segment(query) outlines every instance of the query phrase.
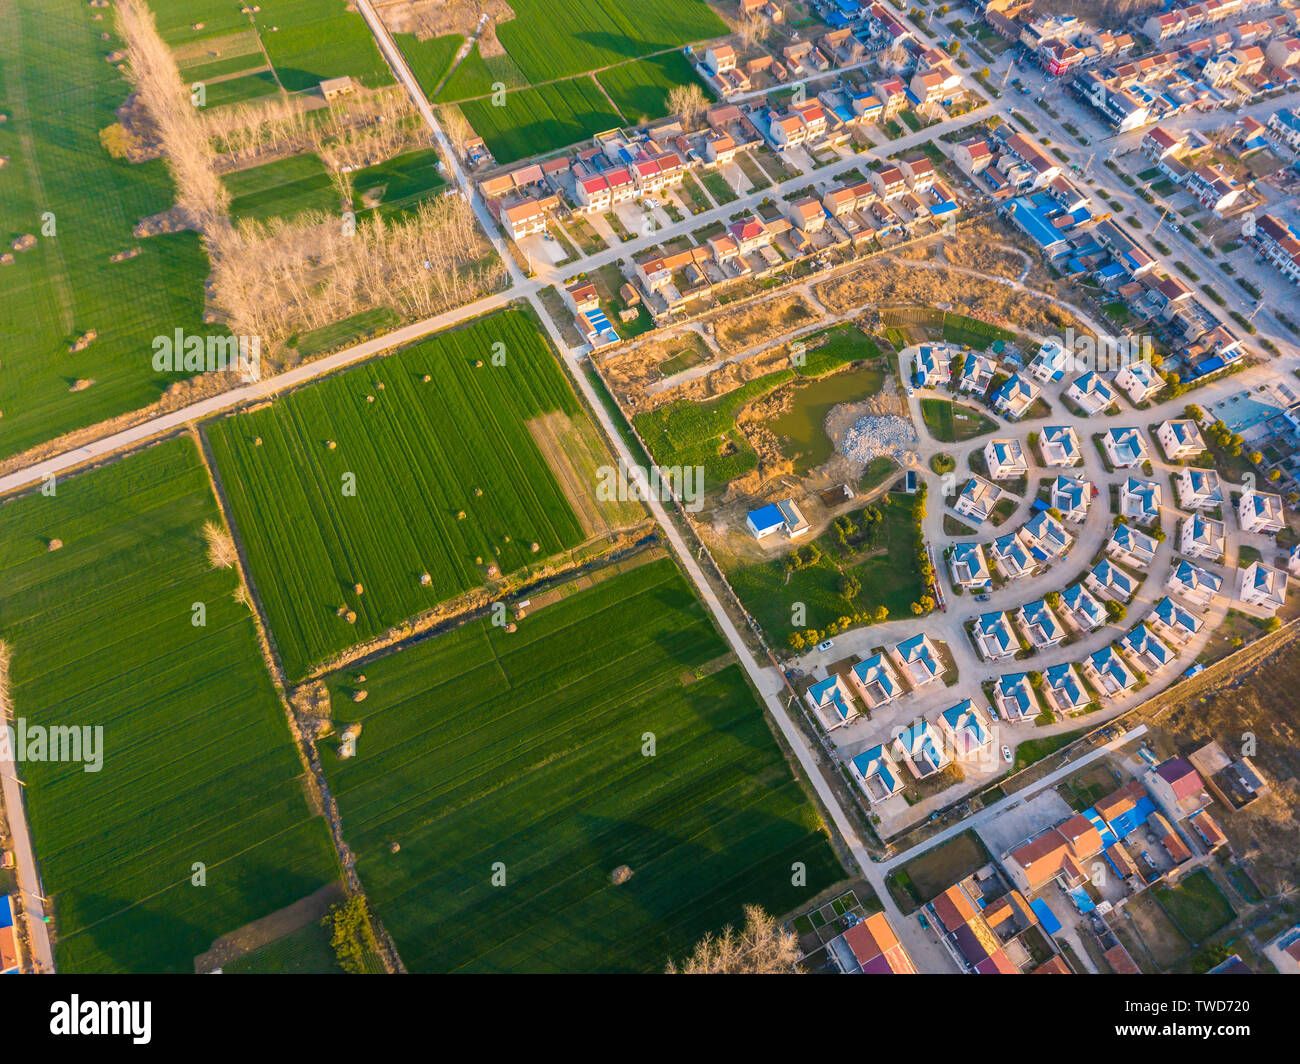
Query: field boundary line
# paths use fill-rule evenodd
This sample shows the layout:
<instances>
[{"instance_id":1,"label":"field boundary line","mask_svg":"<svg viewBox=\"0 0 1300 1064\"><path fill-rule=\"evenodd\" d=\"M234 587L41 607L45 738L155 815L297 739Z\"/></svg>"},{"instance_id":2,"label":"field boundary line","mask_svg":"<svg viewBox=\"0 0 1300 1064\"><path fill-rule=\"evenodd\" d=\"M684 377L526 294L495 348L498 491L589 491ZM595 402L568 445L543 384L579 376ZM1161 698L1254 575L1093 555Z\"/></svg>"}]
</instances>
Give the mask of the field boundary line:
<instances>
[{"instance_id":1,"label":"field boundary line","mask_svg":"<svg viewBox=\"0 0 1300 1064\"><path fill-rule=\"evenodd\" d=\"M355 857L343 836L341 813L329 788L314 738L303 731L287 694L288 689L282 666L275 649L274 639L250 570L244 545L235 524L227 496L205 435L197 425L191 425L190 431L194 439L226 532L236 549L236 567L244 600L252 616L265 666L271 679L311 794L319 814L309 808L313 816L322 815L327 823L336 859L348 894L365 896L364 888L355 869ZM395 945L380 921L372 912L374 928L380 947L380 953L389 974L404 973L405 969Z\"/></svg>"}]
</instances>

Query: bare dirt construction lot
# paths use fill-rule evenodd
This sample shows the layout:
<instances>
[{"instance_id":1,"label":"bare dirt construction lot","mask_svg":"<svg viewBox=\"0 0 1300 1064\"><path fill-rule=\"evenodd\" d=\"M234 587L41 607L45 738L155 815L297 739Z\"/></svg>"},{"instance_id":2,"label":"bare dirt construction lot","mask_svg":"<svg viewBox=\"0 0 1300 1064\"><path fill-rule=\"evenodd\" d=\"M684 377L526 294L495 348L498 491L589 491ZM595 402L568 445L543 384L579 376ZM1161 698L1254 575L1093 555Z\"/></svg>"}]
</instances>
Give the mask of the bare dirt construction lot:
<instances>
[{"instance_id":1,"label":"bare dirt construction lot","mask_svg":"<svg viewBox=\"0 0 1300 1064\"><path fill-rule=\"evenodd\" d=\"M909 266L894 257L877 256L859 269L821 282L815 289L817 300L834 312L848 312L868 304L946 307L1020 330L1049 335L1076 324L1070 314L1038 294L960 272L940 263L930 267Z\"/></svg>"},{"instance_id":2,"label":"bare dirt construction lot","mask_svg":"<svg viewBox=\"0 0 1300 1064\"><path fill-rule=\"evenodd\" d=\"M477 27L481 13L490 16L478 40L481 56L503 54L504 50L497 40L495 29L497 24L514 18L514 11L505 0L378 0L375 4L389 28L395 32L412 33L422 40L455 34L469 39Z\"/></svg>"},{"instance_id":3,"label":"bare dirt construction lot","mask_svg":"<svg viewBox=\"0 0 1300 1064\"><path fill-rule=\"evenodd\" d=\"M819 315L802 296L792 294L750 304L730 311L724 311L711 319L716 342L724 352L733 353L764 343L813 322Z\"/></svg>"},{"instance_id":4,"label":"bare dirt construction lot","mask_svg":"<svg viewBox=\"0 0 1300 1064\"><path fill-rule=\"evenodd\" d=\"M1240 756L1249 737L1254 737L1254 752L1246 751L1271 785L1269 792L1239 812L1229 812L1217 804L1212 811L1228 837L1232 848L1266 896L1300 888L1300 696L1300 631L1293 626L1264 639L1194 679L1180 684L1131 723L1147 723L1154 733L1158 753L1188 754L1211 740L1217 740L1230 755Z\"/></svg>"}]
</instances>

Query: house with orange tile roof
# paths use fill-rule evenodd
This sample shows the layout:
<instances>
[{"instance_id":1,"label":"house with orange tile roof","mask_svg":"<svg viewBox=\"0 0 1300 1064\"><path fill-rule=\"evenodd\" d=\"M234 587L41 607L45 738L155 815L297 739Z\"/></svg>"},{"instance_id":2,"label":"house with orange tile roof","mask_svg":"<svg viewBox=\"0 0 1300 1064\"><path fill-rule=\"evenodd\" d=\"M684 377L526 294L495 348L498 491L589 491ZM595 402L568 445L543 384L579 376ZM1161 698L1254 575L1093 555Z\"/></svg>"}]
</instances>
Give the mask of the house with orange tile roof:
<instances>
[{"instance_id":1,"label":"house with orange tile roof","mask_svg":"<svg viewBox=\"0 0 1300 1064\"><path fill-rule=\"evenodd\" d=\"M1103 851L1103 841L1097 827L1085 816L1078 814L1043 832L1003 855L1002 862L1016 887L1030 898L1056 880L1066 889L1081 885L1089 879L1084 864Z\"/></svg>"},{"instance_id":2,"label":"house with orange tile roof","mask_svg":"<svg viewBox=\"0 0 1300 1064\"><path fill-rule=\"evenodd\" d=\"M918 974L916 967L883 913L875 913L851 927L830 943L829 953L841 971L850 974Z\"/></svg>"}]
</instances>

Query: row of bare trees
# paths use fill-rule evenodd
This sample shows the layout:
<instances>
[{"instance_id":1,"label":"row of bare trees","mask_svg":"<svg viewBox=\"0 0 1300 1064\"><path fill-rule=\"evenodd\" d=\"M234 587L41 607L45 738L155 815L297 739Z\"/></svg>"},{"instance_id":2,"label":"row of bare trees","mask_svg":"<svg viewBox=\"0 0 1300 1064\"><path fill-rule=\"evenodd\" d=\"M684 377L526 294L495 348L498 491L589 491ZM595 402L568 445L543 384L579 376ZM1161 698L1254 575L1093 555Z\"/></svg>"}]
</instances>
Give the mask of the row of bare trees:
<instances>
[{"instance_id":1,"label":"row of bare trees","mask_svg":"<svg viewBox=\"0 0 1300 1064\"><path fill-rule=\"evenodd\" d=\"M210 143L201 120L182 81L173 56L157 32L152 13L143 0L120 0L117 12L118 30L126 45L126 55L137 92L164 147L177 190L177 202L192 227L212 240L218 230L229 227L229 194L217 172Z\"/></svg>"},{"instance_id":2,"label":"row of bare trees","mask_svg":"<svg viewBox=\"0 0 1300 1064\"><path fill-rule=\"evenodd\" d=\"M329 151L338 155L341 166L367 165L400 152L415 143L426 142L417 114L401 87L395 86L349 97L326 108L313 108L301 97L274 98L219 108L203 113L203 126L221 154L221 166L235 168L250 165L261 159L307 151Z\"/></svg>"},{"instance_id":3,"label":"row of bare trees","mask_svg":"<svg viewBox=\"0 0 1300 1064\"><path fill-rule=\"evenodd\" d=\"M501 286L506 270L481 234L470 206L462 197L444 196L423 201L414 212L398 221L388 221L377 211L351 228L346 222L317 213L286 220L241 223L213 262L212 293L238 335L261 335L274 345L296 332L313 329L377 306L391 306L402 318L428 318Z\"/></svg>"},{"instance_id":4,"label":"row of bare trees","mask_svg":"<svg viewBox=\"0 0 1300 1064\"><path fill-rule=\"evenodd\" d=\"M200 118L182 82L175 60L160 37L144 0L119 0L118 17L138 98L156 130L188 223L203 237L212 267L209 290L214 309L236 334L262 337L262 353L276 361L277 348L289 337L379 306L389 306L406 318L432 316L500 286L506 270L478 228L470 205L461 197L447 196L425 201L395 222L376 212L358 221L352 213L352 169L392 156L423 136L407 100L392 92L357 99L354 106L314 117L297 103L263 105L250 120ZM293 218L231 225L229 215L230 197L219 175L221 162L213 146L214 136L228 154L260 152L267 143L316 149L330 170L341 202L338 216L308 211Z\"/></svg>"}]
</instances>

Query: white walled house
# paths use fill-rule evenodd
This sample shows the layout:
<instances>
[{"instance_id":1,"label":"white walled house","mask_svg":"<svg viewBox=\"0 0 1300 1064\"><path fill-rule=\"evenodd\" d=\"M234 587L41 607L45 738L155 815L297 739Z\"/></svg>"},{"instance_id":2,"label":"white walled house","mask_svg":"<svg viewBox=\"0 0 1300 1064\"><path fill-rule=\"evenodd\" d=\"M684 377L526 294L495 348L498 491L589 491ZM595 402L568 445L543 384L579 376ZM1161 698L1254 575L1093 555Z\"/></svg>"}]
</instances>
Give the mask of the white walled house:
<instances>
[{"instance_id":1,"label":"white walled house","mask_svg":"<svg viewBox=\"0 0 1300 1064\"><path fill-rule=\"evenodd\" d=\"M1180 507L1190 510L1212 510L1222 505L1223 495L1220 478L1216 471L1184 466L1178 473L1175 480Z\"/></svg>"},{"instance_id":2,"label":"white walled house","mask_svg":"<svg viewBox=\"0 0 1300 1064\"><path fill-rule=\"evenodd\" d=\"M1155 435L1168 459L1175 461L1191 458L1203 453L1206 448L1200 432L1195 422L1189 419L1170 419L1160 424Z\"/></svg>"},{"instance_id":3,"label":"white walled house","mask_svg":"<svg viewBox=\"0 0 1300 1064\"><path fill-rule=\"evenodd\" d=\"M1180 552L1188 557L1220 562L1224 554L1225 531L1223 523L1207 517L1200 513L1196 513L1182 520L1179 541Z\"/></svg>"},{"instance_id":4,"label":"white walled house","mask_svg":"<svg viewBox=\"0 0 1300 1064\"><path fill-rule=\"evenodd\" d=\"M1141 432L1136 428L1113 428L1106 431L1103 440L1104 448L1112 466L1118 469L1136 467L1149 459L1149 451Z\"/></svg>"},{"instance_id":5,"label":"white walled house","mask_svg":"<svg viewBox=\"0 0 1300 1064\"><path fill-rule=\"evenodd\" d=\"M1284 571L1266 566L1256 561L1242 571L1240 580L1239 597L1242 602L1272 615L1284 605L1287 593L1288 577Z\"/></svg>"},{"instance_id":6,"label":"white walled house","mask_svg":"<svg viewBox=\"0 0 1300 1064\"><path fill-rule=\"evenodd\" d=\"M1276 494L1247 490L1241 494L1238 507L1238 518L1243 531L1259 534L1271 534L1280 531L1284 526L1283 506L1281 497Z\"/></svg>"},{"instance_id":7,"label":"white walled house","mask_svg":"<svg viewBox=\"0 0 1300 1064\"><path fill-rule=\"evenodd\" d=\"M986 445L983 452L990 476L993 480L1013 479L1027 475L1028 465L1019 440L1015 439L992 439Z\"/></svg>"}]
</instances>

